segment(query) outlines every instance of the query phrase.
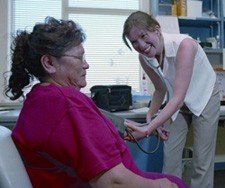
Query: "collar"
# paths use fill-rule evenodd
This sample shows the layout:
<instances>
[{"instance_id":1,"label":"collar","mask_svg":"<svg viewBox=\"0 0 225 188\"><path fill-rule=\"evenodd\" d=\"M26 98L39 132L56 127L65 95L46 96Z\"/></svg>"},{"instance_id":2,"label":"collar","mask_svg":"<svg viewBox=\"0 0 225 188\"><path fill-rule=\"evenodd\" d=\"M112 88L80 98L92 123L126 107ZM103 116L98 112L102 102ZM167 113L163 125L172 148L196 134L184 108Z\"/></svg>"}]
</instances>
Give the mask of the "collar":
<instances>
[{"instance_id":1,"label":"collar","mask_svg":"<svg viewBox=\"0 0 225 188\"><path fill-rule=\"evenodd\" d=\"M175 40L174 42L173 37L169 36L172 34L164 33L162 31L162 34L164 41L165 57L175 57L176 55L175 44L176 46Z\"/></svg>"}]
</instances>

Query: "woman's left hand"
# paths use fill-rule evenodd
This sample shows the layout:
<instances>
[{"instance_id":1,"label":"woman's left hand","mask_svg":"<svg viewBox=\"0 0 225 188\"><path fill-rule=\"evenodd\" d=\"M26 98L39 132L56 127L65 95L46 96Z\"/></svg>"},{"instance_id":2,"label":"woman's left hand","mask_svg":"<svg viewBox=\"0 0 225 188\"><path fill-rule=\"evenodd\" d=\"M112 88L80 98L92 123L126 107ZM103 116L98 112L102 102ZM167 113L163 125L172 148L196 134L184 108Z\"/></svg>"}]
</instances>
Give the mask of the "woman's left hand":
<instances>
[{"instance_id":1,"label":"woman's left hand","mask_svg":"<svg viewBox=\"0 0 225 188\"><path fill-rule=\"evenodd\" d=\"M125 119L124 125L132 132L132 134L136 140L140 140L146 137L146 133L148 130L147 126L144 126L140 123L135 122L131 120ZM126 131L124 135L124 139L129 141L133 142L134 140L130 134L130 133Z\"/></svg>"}]
</instances>

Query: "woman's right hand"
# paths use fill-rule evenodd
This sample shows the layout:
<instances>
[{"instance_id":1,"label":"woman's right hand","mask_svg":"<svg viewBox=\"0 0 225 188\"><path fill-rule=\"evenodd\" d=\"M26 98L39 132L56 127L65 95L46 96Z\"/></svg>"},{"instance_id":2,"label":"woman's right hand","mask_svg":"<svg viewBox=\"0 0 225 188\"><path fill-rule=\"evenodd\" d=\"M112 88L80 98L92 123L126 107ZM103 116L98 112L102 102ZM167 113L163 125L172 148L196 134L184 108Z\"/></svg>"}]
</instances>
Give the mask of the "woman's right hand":
<instances>
[{"instance_id":1,"label":"woman's right hand","mask_svg":"<svg viewBox=\"0 0 225 188\"><path fill-rule=\"evenodd\" d=\"M170 133L168 130L162 127L158 127L160 128L157 128L157 133L160 137L160 139L164 141L167 140L168 140Z\"/></svg>"}]
</instances>

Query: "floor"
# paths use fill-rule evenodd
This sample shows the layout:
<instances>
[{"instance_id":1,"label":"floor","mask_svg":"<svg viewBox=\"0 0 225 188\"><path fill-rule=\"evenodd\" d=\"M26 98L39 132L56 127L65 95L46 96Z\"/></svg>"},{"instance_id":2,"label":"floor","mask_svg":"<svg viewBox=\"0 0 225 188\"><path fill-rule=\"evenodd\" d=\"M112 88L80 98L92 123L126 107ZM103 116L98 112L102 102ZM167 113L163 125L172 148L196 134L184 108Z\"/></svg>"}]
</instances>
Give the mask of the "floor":
<instances>
[{"instance_id":1,"label":"floor","mask_svg":"<svg viewBox=\"0 0 225 188\"><path fill-rule=\"evenodd\" d=\"M214 188L225 188L225 170L217 170L219 171L215 171L214 178Z\"/></svg>"}]
</instances>

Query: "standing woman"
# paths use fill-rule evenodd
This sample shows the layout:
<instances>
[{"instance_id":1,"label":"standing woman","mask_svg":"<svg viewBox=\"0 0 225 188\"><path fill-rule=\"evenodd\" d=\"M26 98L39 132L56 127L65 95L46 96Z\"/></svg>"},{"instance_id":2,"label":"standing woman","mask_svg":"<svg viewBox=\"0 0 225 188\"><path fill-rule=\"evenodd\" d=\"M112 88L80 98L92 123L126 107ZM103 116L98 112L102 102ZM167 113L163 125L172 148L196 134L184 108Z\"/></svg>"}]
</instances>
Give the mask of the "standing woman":
<instances>
[{"instance_id":1,"label":"standing woman","mask_svg":"<svg viewBox=\"0 0 225 188\"><path fill-rule=\"evenodd\" d=\"M128 120L125 121L125 125L132 130L137 139L141 139L151 134L156 129L163 125L170 131L169 139L164 142L164 154L163 173L167 173L182 177L182 153L185 145L188 126L190 122L193 127L194 140L193 149L193 167L190 188L213 188L215 147L220 106L219 90L216 81L216 75L205 53L199 44L188 35L180 34L169 34L161 32L160 24L150 15L140 11L131 14L124 23L124 28L122 36L126 45L130 48L128 40L132 46L139 54L139 61L144 70L151 80L154 85L155 89L151 103L146 118L149 123L146 127L138 127L136 123ZM167 94L168 98L166 105L154 120L150 120L159 110ZM129 134L125 136L128 141L130 139Z\"/></svg>"}]
</instances>

